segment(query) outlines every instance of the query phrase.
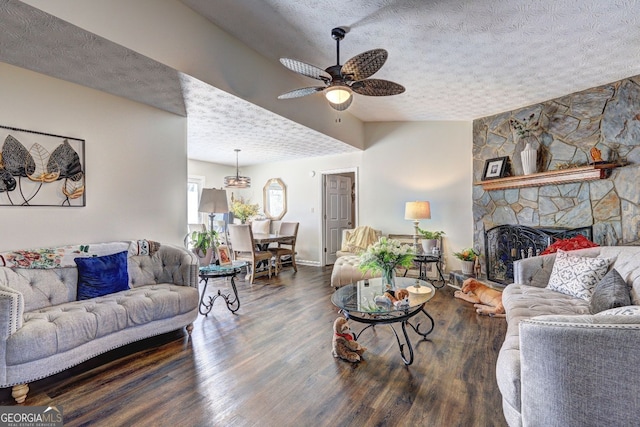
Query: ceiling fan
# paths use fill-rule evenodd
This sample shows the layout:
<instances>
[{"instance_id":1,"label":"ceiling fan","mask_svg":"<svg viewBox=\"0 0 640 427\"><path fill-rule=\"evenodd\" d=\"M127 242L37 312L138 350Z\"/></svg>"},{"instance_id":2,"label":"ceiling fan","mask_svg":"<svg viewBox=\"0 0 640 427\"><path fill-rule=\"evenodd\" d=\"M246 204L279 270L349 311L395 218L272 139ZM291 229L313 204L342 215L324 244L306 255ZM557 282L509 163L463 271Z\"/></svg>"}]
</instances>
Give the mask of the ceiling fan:
<instances>
[{"instance_id":1,"label":"ceiling fan","mask_svg":"<svg viewBox=\"0 0 640 427\"><path fill-rule=\"evenodd\" d=\"M405 89L402 85L386 80L368 78L377 72L384 64L388 55L387 51L383 49L375 49L364 52L348 60L344 65L340 65L340 42L347 32L342 28L338 27L331 30L332 39L336 40L337 54L337 64L329 67L324 70L315 66L293 59L281 58L280 62L289 69L300 74L323 82L325 86L315 86L296 89L280 95L277 99L288 99L300 97L323 91L331 107L339 111L346 110L353 102L352 92L362 95L373 96L389 96L403 93Z\"/></svg>"}]
</instances>

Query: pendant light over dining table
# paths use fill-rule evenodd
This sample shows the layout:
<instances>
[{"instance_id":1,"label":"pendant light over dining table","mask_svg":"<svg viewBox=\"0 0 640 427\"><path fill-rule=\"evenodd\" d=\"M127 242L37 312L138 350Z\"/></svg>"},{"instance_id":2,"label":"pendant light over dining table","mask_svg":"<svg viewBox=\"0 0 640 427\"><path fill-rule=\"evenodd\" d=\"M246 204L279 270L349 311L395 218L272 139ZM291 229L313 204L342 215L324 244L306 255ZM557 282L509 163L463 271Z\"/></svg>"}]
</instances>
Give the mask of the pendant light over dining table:
<instances>
[{"instance_id":1,"label":"pendant light over dining table","mask_svg":"<svg viewBox=\"0 0 640 427\"><path fill-rule=\"evenodd\" d=\"M236 176L226 176L224 179L224 188L250 188L251 184L251 178L249 177L239 175L238 158L238 153L242 150L238 149L235 149L236 155Z\"/></svg>"}]
</instances>

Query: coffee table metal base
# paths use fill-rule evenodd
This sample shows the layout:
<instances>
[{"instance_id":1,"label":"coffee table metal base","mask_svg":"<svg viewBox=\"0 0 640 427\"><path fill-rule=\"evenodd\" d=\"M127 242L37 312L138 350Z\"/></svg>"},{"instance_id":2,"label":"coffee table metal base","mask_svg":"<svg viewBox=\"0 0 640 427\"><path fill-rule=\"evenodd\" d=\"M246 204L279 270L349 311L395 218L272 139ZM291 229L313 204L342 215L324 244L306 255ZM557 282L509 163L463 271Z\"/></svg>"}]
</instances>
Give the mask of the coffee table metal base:
<instances>
[{"instance_id":1,"label":"coffee table metal base","mask_svg":"<svg viewBox=\"0 0 640 427\"><path fill-rule=\"evenodd\" d=\"M435 324L433 319L425 309L425 304L435 295L435 288L432 284L420 279L401 277L396 277L395 283L396 291L388 291L381 278L374 278L362 280L338 288L331 296L332 303L339 308L346 318L360 323L369 324L355 335L355 340L367 329L379 324L387 324L392 328L403 360L406 365L412 364L414 359L414 351L410 336L407 330L407 324L419 335L424 339L433 331ZM384 293L389 292L393 297L400 289L409 289L409 295L404 307L398 307L392 304L390 299ZM432 324L422 326L415 316L422 312ZM401 335L393 325L399 323L402 330Z\"/></svg>"},{"instance_id":2,"label":"coffee table metal base","mask_svg":"<svg viewBox=\"0 0 640 427\"><path fill-rule=\"evenodd\" d=\"M413 347L409 336L407 332L407 325L409 325L414 331L425 339L433 331L435 324L434 320L423 307L418 310L407 313L405 316L391 319L380 319L360 318L343 311L346 318L361 323L369 324L359 332L353 334L356 341L364 331L370 328L374 327L378 324L388 324L393 332L397 341L402 360L407 366L413 364L414 356ZM420 312L425 313L431 324L429 328L426 332L420 332L421 322L414 324L408 320L415 316ZM393 326L393 323L401 323L402 334L404 338L404 343L401 339L398 333ZM408 350L408 359L405 353L405 344Z\"/></svg>"}]
</instances>

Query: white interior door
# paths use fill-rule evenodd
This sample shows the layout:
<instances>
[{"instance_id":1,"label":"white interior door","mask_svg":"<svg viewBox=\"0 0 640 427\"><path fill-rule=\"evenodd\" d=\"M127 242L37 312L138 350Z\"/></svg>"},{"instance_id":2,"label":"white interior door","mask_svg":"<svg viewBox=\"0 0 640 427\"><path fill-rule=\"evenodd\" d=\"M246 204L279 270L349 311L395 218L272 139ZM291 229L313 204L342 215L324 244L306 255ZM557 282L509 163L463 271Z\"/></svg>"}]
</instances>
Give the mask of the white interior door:
<instances>
[{"instance_id":1,"label":"white interior door","mask_svg":"<svg viewBox=\"0 0 640 427\"><path fill-rule=\"evenodd\" d=\"M326 260L325 265L335 263L336 257L336 251L340 249L341 245L342 232L344 229L353 228L352 217L352 201L351 197L352 191L352 179L348 177L337 175L325 175L324 185L325 191L325 208L324 212L325 232L325 250Z\"/></svg>"}]
</instances>

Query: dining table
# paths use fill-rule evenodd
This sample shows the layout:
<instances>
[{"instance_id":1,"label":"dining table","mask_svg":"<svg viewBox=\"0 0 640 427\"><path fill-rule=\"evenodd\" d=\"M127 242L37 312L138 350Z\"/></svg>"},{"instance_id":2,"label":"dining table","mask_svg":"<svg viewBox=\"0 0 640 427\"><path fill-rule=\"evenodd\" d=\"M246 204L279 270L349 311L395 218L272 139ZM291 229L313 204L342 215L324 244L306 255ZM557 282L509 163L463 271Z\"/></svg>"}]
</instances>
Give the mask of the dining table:
<instances>
[{"instance_id":1,"label":"dining table","mask_svg":"<svg viewBox=\"0 0 640 427\"><path fill-rule=\"evenodd\" d=\"M282 243L286 244L292 242L295 237L294 235L283 234L273 233L265 234L267 233L254 233L253 236L254 243L259 251L264 251L268 250L268 246L272 243ZM256 271L266 268L266 261L262 261L258 263Z\"/></svg>"},{"instance_id":2,"label":"dining table","mask_svg":"<svg viewBox=\"0 0 640 427\"><path fill-rule=\"evenodd\" d=\"M262 249L267 247L271 243L287 243L292 241L296 236L292 235L273 233L267 234L265 233L253 233L254 243Z\"/></svg>"}]
</instances>

